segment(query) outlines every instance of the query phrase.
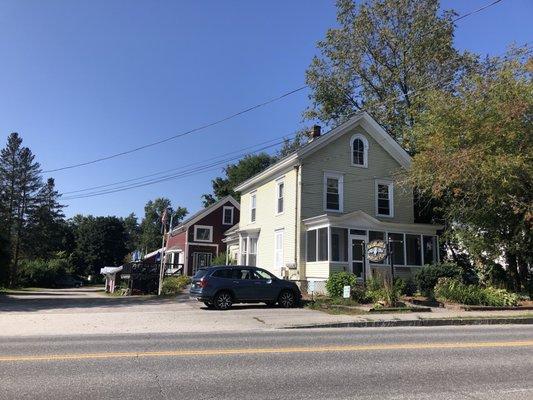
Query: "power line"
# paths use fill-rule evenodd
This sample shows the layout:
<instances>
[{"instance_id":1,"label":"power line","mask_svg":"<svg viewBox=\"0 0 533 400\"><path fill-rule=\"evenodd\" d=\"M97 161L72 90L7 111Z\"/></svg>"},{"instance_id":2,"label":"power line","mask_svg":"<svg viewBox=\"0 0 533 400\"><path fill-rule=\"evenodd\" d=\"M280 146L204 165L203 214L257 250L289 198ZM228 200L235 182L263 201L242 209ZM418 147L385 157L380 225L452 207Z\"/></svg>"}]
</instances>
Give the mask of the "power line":
<instances>
[{"instance_id":1,"label":"power line","mask_svg":"<svg viewBox=\"0 0 533 400\"><path fill-rule=\"evenodd\" d=\"M45 173L60 171L79 167L97 163L139 151L148 148L165 143L172 140L197 132L222 123L236 117L278 101L293 94L301 91L308 87L305 85L285 93L281 95L250 107L220 119L200 126L178 134L153 142L134 148L124 151L88 161L48 170L42 171Z\"/></svg>"},{"instance_id":2,"label":"power line","mask_svg":"<svg viewBox=\"0 0 533 400\"><path fill-rule=\"evenodd\" d=\"M203 160L183 165L182 166L164 170L133 178L128 179L107 184L100 185L64 192L62 193L63 195L68 194L72 194L89 191L91 190L109 187L125 183L133 182L139 180L163 174L185 168L200 164L213 159L224 157L260 146L268 144L272 142L287 138L287 136L283 136L249 146L233 151L216 156L207 160Z\"/></svg>"},{"instance_id":3,"label":"power line","mask_svg":"<svg viewBox=\"0 0 533 400\"><path fill-rule=\"evenodd\" d=\"M281 95L263 102L255 105L223 118L215 121L163 139L121 152L84 162L47 170L43 171L45 173L55 172L89 165L126 155L173 140L208 128L219 124L234 118L282 99L305 89L309 86L305 85L285 93ZM477 9L452 19L452 24L460 20L482 11L501 2L503 0L495 0L495 1ZM438 28L435 28L422 35L424 36L436 30ZM352 101L351 97L346 92L345 94L351 102ZM361 86L361 84L354 86L354 89ZM343 91L345 89L339 88Z\"/></svg>"},{"instance_id":4,"label":"power line","mask_svg":"<svg viewBox=\"0 0 533 400\"><path fill-rule=\"evenodd\" d=\"M92 197L109 194L146 186L174 179L188 176L207 171L215 170L231 161L233 161L279 145L285 141L279 141L279 142L257 149L252 152L244 153L228 158L182 171L178 173L140 182L130 185L121 186L105 190L64 197L63 200L69 200Z\"/></svg>"},{"instance_id":5,"label":"power line","mask_svg":"<svg viewBox=\"0 0 533 400\"><path fill-rule=\"evenodd\" d=\"M63 199L68 200L98 196L150 185L170 180L184 177L219 168L219 166L225 164L230 161L243 157L268 148L274 147L284 142L281 141L251 152L243 154L219 161L213 163L212 160L222 157L221 155L204 161L210 164L200 166L174 174L126 186L113 188L106 190L66 197ZM429 89L454 78L453 74L449 77L424 86L415 91L408 92L408 95L416 96L421 94L421 90ZM379 106L398 99L405 94L400 95L375 104ZM145 177L160 174L166 171L153 174L120 182L117 183L124 183L142 179ZM70 192L68 193L87 191L98 187L93 187ZM347 115L347 118L364 111L363 109ZM100 185L100 187L108 187L116 184ZM498 62L500 63L507 61L505 57ZM284 138L289 138L295 134L290 135L285 135ZM524 55L528 54L533 50L529 49ZM275 139L265 142L268 143ZM192 165L198 164L194 162ZM311 183L311 186L316 184Z\"/></svg>"}]
</instances>

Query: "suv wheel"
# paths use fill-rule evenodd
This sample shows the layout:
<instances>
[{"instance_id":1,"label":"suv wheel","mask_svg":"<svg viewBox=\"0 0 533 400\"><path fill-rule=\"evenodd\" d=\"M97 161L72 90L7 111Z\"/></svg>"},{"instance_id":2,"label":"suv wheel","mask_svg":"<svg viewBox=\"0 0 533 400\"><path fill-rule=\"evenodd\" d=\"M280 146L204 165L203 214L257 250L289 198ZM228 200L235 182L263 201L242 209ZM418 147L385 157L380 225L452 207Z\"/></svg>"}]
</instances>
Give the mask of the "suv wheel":
<instances>
[{"instance_id":1,"label":"suv wheel","mask_svg":"<svg viewBox=\"0 0 533 400\"><path fill-rule=\"evenodd\" d=\"M232 298L230 294L230 293L223 291L225 292L219 292L214 298L214 305L216 309L221 310L225 310L229 309L232 305Z\"/></svg>"},{"instance_id":2,"label":"suv wheel","mask_svg":"<svg viewBox=\"0 0 533 400\"><path fill-rule=\"evenodd\" d=\"M278 300L279 305L284 308L291 308L295 306L296 304L296 300L295 296L293 292L289 290L285 290L280 293Z\"/></svg>"}]
</instances>

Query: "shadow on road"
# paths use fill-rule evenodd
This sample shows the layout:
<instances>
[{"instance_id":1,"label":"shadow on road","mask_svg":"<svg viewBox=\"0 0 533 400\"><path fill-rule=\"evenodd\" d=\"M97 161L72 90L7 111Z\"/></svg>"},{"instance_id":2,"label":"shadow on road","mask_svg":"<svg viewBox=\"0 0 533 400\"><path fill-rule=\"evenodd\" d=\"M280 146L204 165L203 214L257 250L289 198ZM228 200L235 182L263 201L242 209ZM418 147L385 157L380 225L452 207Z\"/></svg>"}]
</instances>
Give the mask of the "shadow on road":
<instances>
[{"instance_id":1,"label":"shadow on road","mask_svg":"<svg viewBox=\"0 0 533 400\"><path fill-rule=\"evenodd\" d=\"M107 297L103 295L99 295L88 297L83 297L83 292L81 291L75 291L53 293L47 291L37 292L29 292L4 295L0 296L0 312L25 312L46 311L58 309L80 309L103 308L114 308L129 307L139 305L152 305L190 302L188 296L181 296L170 298L161 298L153 296L111 297ZM75 295L80 293L80 297Z\"/></svg>"}]
</instances>

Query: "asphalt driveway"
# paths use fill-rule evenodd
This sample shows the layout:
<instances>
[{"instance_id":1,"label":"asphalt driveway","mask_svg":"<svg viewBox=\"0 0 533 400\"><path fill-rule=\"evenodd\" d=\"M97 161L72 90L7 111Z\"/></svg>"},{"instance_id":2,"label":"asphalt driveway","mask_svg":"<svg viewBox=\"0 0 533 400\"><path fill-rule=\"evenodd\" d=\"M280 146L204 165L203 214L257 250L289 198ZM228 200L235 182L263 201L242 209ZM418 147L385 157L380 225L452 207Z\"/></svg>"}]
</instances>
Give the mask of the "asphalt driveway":
<instances>
[{"instance_id":1,"label":"asphalt driveway","mask_svg":"<svg viewBox=\"0 0 533 400\"><path fill-rule=\"evenodd\" d=\"M203 304L191 299L185 294L172 298L159 298L151 296L112 297L103 293L103 288L89 288L25 290L6 295L0 296L0 336L9 336L99 334L154 333L269 330L294 324L325 323L337 321L349 316L332 316L324 313L301 308L287 309L268 307L262 304L244 305L236 305L226 312L207 309Z\"/></svg>"}]
</instances>

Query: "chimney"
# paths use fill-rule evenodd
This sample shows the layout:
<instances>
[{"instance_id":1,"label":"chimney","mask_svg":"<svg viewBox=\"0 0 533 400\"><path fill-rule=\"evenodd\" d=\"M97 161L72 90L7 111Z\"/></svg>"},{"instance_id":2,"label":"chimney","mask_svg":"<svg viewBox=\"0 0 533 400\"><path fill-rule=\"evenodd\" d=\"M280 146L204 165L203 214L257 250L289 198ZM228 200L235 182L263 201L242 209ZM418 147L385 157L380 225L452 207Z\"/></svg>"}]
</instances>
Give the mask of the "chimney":
<instances>
[{"instance_id":1,"label":"chimney","mask_svg":"<svg viewBox=\"0 0 533 400\"><path fill-rule=\"evenodd\" d=\"M314 125L311 130L310 135L310 141L312 141L317 138L320 137L321 133L321 126L319 125Z\"/></svg>"}]
</instances>

